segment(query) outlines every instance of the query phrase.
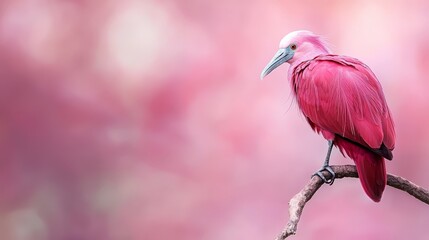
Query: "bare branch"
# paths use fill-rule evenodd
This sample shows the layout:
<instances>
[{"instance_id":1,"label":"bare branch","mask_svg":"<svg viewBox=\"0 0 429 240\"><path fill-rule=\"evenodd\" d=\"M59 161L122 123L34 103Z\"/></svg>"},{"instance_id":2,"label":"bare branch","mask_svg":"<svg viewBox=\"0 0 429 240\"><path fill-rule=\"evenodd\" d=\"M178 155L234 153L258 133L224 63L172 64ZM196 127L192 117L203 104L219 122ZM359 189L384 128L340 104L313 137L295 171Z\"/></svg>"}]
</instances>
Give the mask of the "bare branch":
<instances>
[{"instance_id":1,"label":"bare branch","mask_svg":"<svg viewBox=\"0 0 429 240\"><path fill-rule=\"evenodd\" d=\"M283 231L275 240L283 240L289 236L295 234L299 220L306 203L310 200L315 193L324 183L318 176L313 176L308 184L289 201L289 221ZM387 185L406 192L423 202L429 205L429 191L401 177L389 174L388 173L387 181ZM331 166L336 175L336 179L347 177L358 178L356 167L352 165L340 165L338 166ZM323 174L328 180L331 176L328 172L324 171Z\"/></svg>"}]
</instances>

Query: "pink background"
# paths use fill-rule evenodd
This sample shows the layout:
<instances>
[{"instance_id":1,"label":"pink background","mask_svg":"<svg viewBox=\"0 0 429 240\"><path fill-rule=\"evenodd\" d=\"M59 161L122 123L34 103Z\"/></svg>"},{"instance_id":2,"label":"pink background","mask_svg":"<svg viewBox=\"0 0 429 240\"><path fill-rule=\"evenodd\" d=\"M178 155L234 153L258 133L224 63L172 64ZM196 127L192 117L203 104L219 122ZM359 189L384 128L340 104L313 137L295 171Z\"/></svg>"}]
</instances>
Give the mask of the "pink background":
<instances>
[{"instance_id":1,"label":"pink background","mask_svg":"<svg viewBox=\"0 0 429 240\"><path fill-rule=\"evenodd\" d=\"M397 142L393 161L387 163L388 171L407 178L425 187L429 188L429 1L228 1L188 0L106 1L2 0L0 7L0 239L20 240L123 239L173 239L200 240L273 239L287 222L287 201L308 182L311 174L321 166L327 147L326 140L311 131L294 102L286 79L287 65L279 67L262 82L258 75L276 51L280 39L291 30L307 29L326 37L335 53L357 57L371 67L381 82L396 124ZM373 203L364 193L357 179L344 179L322 188L305 208L295 239L428 239L429 207L403 192L387 188L380 204ZM335 149L332 158L333 164L352 164Z\"/></svg>"}]
</instances>

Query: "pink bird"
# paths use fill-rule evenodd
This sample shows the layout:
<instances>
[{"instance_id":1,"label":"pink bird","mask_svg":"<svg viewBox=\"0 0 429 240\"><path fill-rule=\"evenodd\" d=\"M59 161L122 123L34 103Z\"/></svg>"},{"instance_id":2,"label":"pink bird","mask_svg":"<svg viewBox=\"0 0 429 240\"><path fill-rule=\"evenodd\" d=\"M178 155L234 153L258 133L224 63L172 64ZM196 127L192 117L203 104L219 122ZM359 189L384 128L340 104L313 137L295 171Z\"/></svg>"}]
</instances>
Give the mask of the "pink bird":
<instances>
[{"instance_id":1,"label":"pink bird","mask_svg":"<svg viewBox=\"0 0 429 240\"><path fill-rule=\"evenodd\" d=\"M261 74L261 79L281 64L286 62L290 64L288 77L299 107L312 129L328 140L329 146L323 167L316 173L325 183L332 184L335 178L335 173L329 165L330 156L333 145L337 146L342 154L346 153L355 163L362 186L367 195L375 202L380 202L387 180L384 158L392 161L392 151L395 145L395 135L394 124L380 84L372 71L360 61L354 58L332 54L327 45L320 37L308 31L296 31L288 34L282 39L277 53ZM322 173L323 169L327 171L333 176L327 180Z\"/></svg>"}]
</instances>

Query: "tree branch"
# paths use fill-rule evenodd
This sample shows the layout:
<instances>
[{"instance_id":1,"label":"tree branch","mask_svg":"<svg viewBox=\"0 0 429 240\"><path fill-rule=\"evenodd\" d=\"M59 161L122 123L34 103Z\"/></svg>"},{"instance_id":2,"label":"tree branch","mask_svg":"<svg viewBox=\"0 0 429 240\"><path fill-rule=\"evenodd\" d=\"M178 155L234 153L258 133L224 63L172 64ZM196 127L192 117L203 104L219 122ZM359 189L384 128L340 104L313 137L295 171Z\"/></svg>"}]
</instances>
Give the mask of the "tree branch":
<instances>
[{"instance_id":1,"label":"tree branch","mask_svg":"<svg viewBox=\"0 0 429 240\"><path fill-rule=\"evenodd\" d=\"M313 176L308 184L289 201L289 215L290 219L282 233L275 240L283 240L289 236L295 234L299 220L306 203L310 200L315 193L324 183L318 176ZM401 177L390 174L387 175L387 185L406 192L423 202L429 205L429 190L423 188ZM335 173L337 179L348 177L357 178L358 176L356 167L352 165L341 165L339 166L331 166ZM323 174L328 180L331 176L328 172L324 171Z\"/></svg>"}]
</instances>

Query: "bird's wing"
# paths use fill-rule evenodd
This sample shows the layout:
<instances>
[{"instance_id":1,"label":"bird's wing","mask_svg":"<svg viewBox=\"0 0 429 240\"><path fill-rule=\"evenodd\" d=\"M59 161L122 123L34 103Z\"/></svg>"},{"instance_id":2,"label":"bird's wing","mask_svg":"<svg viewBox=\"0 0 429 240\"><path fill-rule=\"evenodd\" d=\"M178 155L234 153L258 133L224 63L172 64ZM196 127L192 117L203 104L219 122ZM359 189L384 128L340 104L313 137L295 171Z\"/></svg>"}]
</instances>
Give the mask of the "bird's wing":
<instances>
[{"instance_id":1,"label":"bird's wing","mask_svg":"<svg viewBox=\"0 0 429 240\"><path fill-rule=\"evenodd\" d=\"M394 148L395 138L393 123L380 85L375 76L368 67L356 59L342 56L330 55L316 57L316 58L296 68L292 76L298 103L304 115L321 129L332 132L350 140L356 142L374 149L379 149L383 142L389 150Z\"/></svg>"}]
</instances>

